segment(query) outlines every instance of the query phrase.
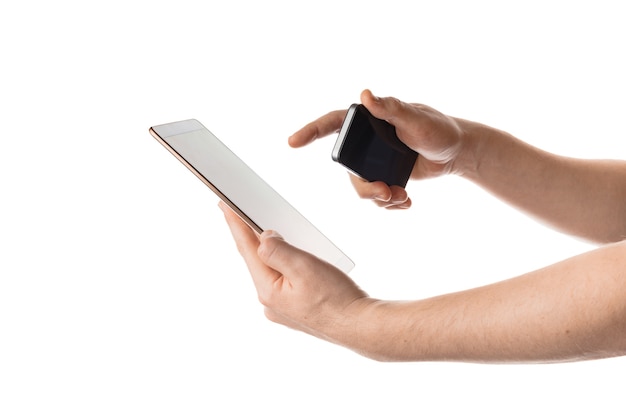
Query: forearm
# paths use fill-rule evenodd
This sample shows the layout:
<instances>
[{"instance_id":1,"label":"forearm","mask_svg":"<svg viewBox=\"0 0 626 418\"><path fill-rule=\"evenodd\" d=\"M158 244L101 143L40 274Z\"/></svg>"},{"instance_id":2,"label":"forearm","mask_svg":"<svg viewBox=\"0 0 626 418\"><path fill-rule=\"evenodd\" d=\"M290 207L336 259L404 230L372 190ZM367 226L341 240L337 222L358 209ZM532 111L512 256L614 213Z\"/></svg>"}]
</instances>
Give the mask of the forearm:
<instances>
[{"instance_id":1,"label":"forearm","mask_svg":"<svg viewBox=\"0 0 626 418\"><path fill-rule=\"evenodd\" d=\"M367 305L354 328L354 333L344 335L347 339L343 343L367 356L381 360L414 361L523 362L559 362L608 357L626 354L626 243L619 243L567 260L546 268L506 281L466 291L414 302L375 302Z\"/></svg>"},{"instance_id":2,"label":"forearm","mask_svg":"<svg viewBox=\"0 0 626 418\"><path fill-rule=\"evenodd\" d=\"M510 204L564 232L597 242L616 242L626 238L626 162L606 160L584 160L561 157L533 147L504 132L471 122L461 121L465 134L466 147L455 167L455 171Z\"/></svg>"}]
</instances>

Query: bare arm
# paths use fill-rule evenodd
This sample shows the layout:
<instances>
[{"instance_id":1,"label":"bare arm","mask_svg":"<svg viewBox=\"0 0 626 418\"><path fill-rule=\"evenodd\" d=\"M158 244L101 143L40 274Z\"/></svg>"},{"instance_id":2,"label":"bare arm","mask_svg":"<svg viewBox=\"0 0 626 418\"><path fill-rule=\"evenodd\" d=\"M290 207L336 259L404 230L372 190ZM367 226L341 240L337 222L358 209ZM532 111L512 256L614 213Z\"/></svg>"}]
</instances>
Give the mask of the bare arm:
<instances>
[{"instance_id":1,"label":"bare arm","mask_svg":"<svg viewBox=\"0 0 626 418\"><path fill-rule=\"evenodd\" d=\"M471 122L459 121L464 128L465 154L455 161L455 171L463 177L469 179L510 204L564 232L600 243L617 242L626 238L626 162L611 160L581 160L554 155L531 146L504 132Z\"/></svg>"},{"instance_id":2,"label":"bare arm","mask_svg":"<svg viewBox=\"0 0 626 418\"><path fill-rule=\"evenodd\" d=\"M545 362L554 362L601 358L626 354L626 243L613 244L516 278L470 290L417 301L403 302L382 301L370 298L343 273L318 259L291 246L280 238L266 232L260 238L227 208L222 207L238 247L248 266L268 318L273 321L347 347L371 358L389 361Z\"/></svg>"},{"instance_id":3,"label":"bare arm","mask_svg":"<svg viewBox=\"0 0 626 418\"><path fill-rule=\"evenodd\" d=\"M422 300L402 302L376 300L368 296L348 276L311 255L294 248L279 237L267 232L258 237L227 208L223 208L238 248L247 264L269 319L352 349L371 358L392 361L552 362L602 358L626 354L626 241L615 243L527 274L483 287ZM421 154L412 172L413 180L448 174L457 174L474 182L507 202L563 231L599 242L618 242L626 236L626 164L618 161L588 161L560 157L535 148L506 133L480 124L446 116L426 106L408 104L392 98L378 99L366 90L361 99L372 114L393 124L401 140ZM387 208L406 209L412 204L404 189L351 177L359 195ZM336 110L304 127L289 139L292 146L301 146L338 130L345 112Z\"/></svg>"},{"instance_id":4,"label":"bare arm","mask_svg":"<svg viewBox=\"0 0 626 418\"><path fill-rule=\"evenodd\" d=\"M554 362L584 360L624 355L626 351L626 255L626 243L609 246L512 279L479 288L420 301L406 302L377 302L369 307L369 314L360 318L366 321L369 316L379 319L362 325L367 338L361 339L370 349L373 357L395 360L442 360L484 362Z\"/></svg>"},{"instance_id":5,"label":"bare arm","mask_svg":"<svg viewBox=\"0 0 626 418\"><path fill-rule=\"evenodd\" d=\"M542 221L564 232L600 243L616 242L626 238L626 162L606 160L581 160L557 156L536 148L502 131L480 124L444 115L427 106L405 103L393 98L376 98L367 90L361 96L363 104L377 117L387 120L395 126L399 137L408 145L420 153L412 174L412 179L422 179L447 174L457 174L474 182L503 200ZM390 188L382 182L369 183L352 176L352 182L360 197L374 200L381 207L406 209L411 206L411 202L405 190L397 187ZM290 144L296 148L319 138L339 130L344 112L336 111L324 116L301 129L290 138Z\"/></svg>"}]
</instances>

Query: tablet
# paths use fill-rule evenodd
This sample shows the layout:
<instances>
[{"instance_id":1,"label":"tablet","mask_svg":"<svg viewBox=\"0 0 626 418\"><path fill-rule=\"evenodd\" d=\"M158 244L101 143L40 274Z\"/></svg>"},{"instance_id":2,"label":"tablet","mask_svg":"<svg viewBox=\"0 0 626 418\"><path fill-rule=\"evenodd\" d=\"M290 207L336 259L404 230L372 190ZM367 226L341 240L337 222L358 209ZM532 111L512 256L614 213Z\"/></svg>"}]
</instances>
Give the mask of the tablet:
<instances>
[{"instance_id":1,"label":"tablet","mask_svg":"<svg viewBox=\"0 0 626 418\"><path fill-rule=\"evenodd\" d=\"M323 234L231 151L215 136L198 121L193 119L150 127L150 133L182 163L189 169L252 228L258 233L268 230L274 230L280 233L287 242L324 260L347 273L354 267L354 263Z\"/></svg>"}]
</instances>

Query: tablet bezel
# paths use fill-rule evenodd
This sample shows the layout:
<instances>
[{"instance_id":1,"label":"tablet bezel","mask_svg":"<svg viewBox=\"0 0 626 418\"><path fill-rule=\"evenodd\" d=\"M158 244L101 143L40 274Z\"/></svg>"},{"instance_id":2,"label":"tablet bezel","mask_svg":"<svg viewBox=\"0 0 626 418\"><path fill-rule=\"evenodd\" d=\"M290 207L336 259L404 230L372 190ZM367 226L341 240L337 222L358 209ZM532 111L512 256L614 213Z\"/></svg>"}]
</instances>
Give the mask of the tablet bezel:
<instances>
[{"instance_id":1,"label":"tablet bezel","mask_svg":"<svg viewBox=\"0 0 626 418\"><path fill-rule=\"evenodd\" d=\"M192 172L253 229L258 235L267 229L276 230L290 243L332 264L347 273L354 267L354 263L336 246L224 144L197 120L191 119L151 127L149 131L164 147ZM247 181L240 181L243 177ZM225 171L221 174L220 168Z\"/></svg>"}]
</instances>

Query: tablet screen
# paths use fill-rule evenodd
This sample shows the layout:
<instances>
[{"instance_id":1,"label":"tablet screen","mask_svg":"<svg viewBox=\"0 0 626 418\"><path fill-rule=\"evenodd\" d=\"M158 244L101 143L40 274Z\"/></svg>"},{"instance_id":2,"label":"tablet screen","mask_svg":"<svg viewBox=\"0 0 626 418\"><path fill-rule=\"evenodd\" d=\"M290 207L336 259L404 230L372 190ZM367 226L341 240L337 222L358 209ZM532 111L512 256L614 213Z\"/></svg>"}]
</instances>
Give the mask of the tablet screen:
<instances>
[{"instance_id":1,"label":"tablet screen","mask_svg":"<svg viewBox=\"0 0 626 418\"><path fill-rule=\"evenodd\" d=\"M151 127L149 132L197 176L254 229L258 232L271 229L277 231L292 245L311 253L335 266L345 272L351 271L355 264L325 236L216 137L199 122L193 119Z\"/></svg>"}]
</instances>

